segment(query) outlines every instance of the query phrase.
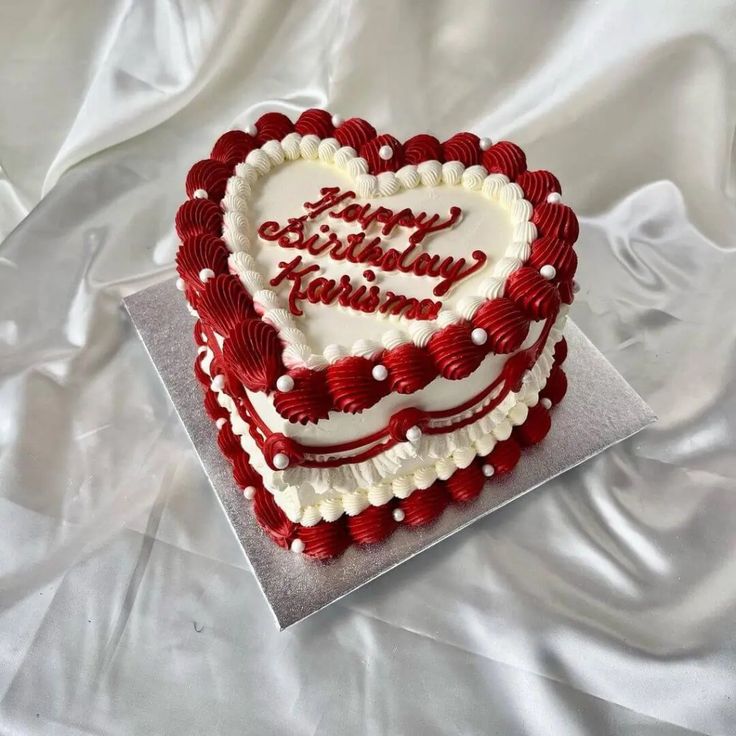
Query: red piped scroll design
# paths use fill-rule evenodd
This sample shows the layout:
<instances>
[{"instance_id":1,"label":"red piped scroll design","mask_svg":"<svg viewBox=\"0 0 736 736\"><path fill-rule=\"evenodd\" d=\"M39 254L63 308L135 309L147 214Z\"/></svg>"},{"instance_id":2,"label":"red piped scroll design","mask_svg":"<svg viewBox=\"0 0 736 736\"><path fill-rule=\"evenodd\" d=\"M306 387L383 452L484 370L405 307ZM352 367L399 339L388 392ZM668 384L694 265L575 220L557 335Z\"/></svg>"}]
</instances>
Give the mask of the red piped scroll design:
<instances>
[{"instance_id":1,"label":"red piped scroll design","mask_svg":"<svg viewBox=\"0 0 736 736\"><path fill-rule=\"evenodd\" d=\"M427 346L401 345L376 356L371 366L381 362L388 370L387 380L373 380L364 363L355 364L353 376L341 369L339 377L329 380L329 375L309 380L306 376L307 367L288 371L298 389L291 397L272 393L278 411L290 421L304 423L321 421L332 411L359 412L381 400L389 391L408 395L423 388L439 375L458 381L474 372L487 354L511 352L520 344L531 320L543 320L563 303L570 304L573 298L573 276L578 261L571 249L579 234L578 222L571 208L546 198L561 191L558 180L548 171L528 171L524 152L510 141L500 141L482 151L480 138L471 132L456 133L443 143L429 134L418 134L403 142L387 134L378 134L372 125L359 117L339 122L327 111L313 108L303 112L293 124L283 113L267 112L256 121L254 135L241 131L228 131L216 141L209 158L195 164L187 177L187 192L192 198L198 189L207 192L185 202L176 214L176 230L182 242L177 258L177 269L182 279L185 296L195 310L205 289L200 273L209 268L216 276L227 273L227 250L221 238L223 213L219 199L229 176L251 151L270 140L279 140L294 131L302 135L330 137L364 155L372 174L430 160L462 162L465 166L481 164L489 173L502 174L518 184L533 205L532 218L540 236L532 243L530 259L507 280L504 305L482 306L470 321L459 326L453 324L436 331ZM229 298L208 300L200 318L205 328L214 329L224 324L233 330L242 312L242 299ZM248 362L240 372L249 375L262 372L261 378L250 383L269 393L275 391L274 367L284 368L269 353L267 363L256 370ZM477 326L488 332L488 340L480 347L469 341L469 336ZM548 282L538 272L545 265L553 265L558 273ZM263 333L252 329L254 340L250 352L259 348ZM391 147L391 158L382 158L381 147ZM271 351L282 345L279 341L268 341ZM242 354L247 356L246 344L241 344ZM259 315L247 317L259 323ZM237 365L230 366L238 376Z\"/></svg>"},{"instance_id":2,"label":"red piped scroll design","mask_svg":"<svg viewBox=\"0 0 736 736\"><path fill-rule=\"evenodd\" d=\"M264 532L281 548L288 549L296 539L304 543L304 554L317 560L328 560L338 557L352 544L365 545L377 543L386 539L401 525L394 514L398 508L403 512L403 524L416 527L428 525L437 520L448 505L470 503L480 495L487 482L492 483L512 472L520 459L523 449L542 441L551 427L551 414L540 403L530 409L524 424L515 427L510 439L498 442L487 456L475 458L466 468L458 469L445 481L438 480L429 488L416 490L404 499L393 498L380 506L370 506L354 516L343 515L333 522L321 521L313 526L305 526L290 521L276 503L272 495L263 487L261 479L249 464L249 458L227 421L219 430L218 443L223 453L233 466L234 479L240 488L254 487L253 511ZM561 365L567 354L567 344L562 340L556 345L554 365L547 384L540 396L549 398L553 405L563 398L566 381ZM219 404L205 400L205 407L214 421L222 416ZM209 377L202 371L196 373L210 397ZM496 471L490 481L482 471L487 463ZM199 329L195 334L198 344L204 344Z\"/></svg>"}]
</instances>

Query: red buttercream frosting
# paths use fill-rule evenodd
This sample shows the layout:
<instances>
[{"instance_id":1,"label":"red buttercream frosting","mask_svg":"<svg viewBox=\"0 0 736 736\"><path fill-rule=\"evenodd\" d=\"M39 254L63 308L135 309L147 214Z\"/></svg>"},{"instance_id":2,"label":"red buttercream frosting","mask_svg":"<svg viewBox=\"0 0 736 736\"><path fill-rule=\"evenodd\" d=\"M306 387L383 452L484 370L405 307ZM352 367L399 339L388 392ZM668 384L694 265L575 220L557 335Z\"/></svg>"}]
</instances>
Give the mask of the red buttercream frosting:
<instances>
[{"instance_id":1,"label":"red buttercream frosting","mask_svg":"<svg viewBox=\"0 0 736 736\"><path fill-rule=\"evenodd\" d=\"M376 130L371 124L360 118L354 117L345 121L335 129L334 136L342 146L350 146L358 152L363 145L376 136Z\"/></svg>"},{"instance_id":2,"label":"red buttercream frosting","mask_svg":"<svg viewBox=\"0 0 736 736\"><path fill-rule=\"evenodd\" d=\"M292 122L285 114L278 112L269 112L261 116L256 122L257 140L260 145L269 140L282 140L285 136L294 131L294 127Z\"/></svg>"},{"instance_id":3,"label":"red buttercream frosting","mask_svg":"<svg viewBox=\"0 0 736 736\"><path fill-rule=\"evenodd\" d=\"M482 471L482 466L478 459L465 468L460 468L455 471L446 482L447 490L454 501L459 502L467 502L476 498L482 491L486 479Z\"/></svg>"},{"instance_id":4,"label":"red buttercream frosting","mask_svg":"<svg viewBox=\"0 0 736 736\"><path fill-rule=\"evenodd\" d=\"M183 203L176 214L175 223L178 236L182 240L201 233L208 233L220 237L222 230L222 212L219 205L208 199L191 199Z\"/></svg>"},{"instance_id":5,"label":"red buttercream frosting","mask_svg":"<svg viewBox=\"0 0 736 736\"><path fill-rule=\"evenodd\" d=\"M211 158L221 162L232 169L239 163L244 161L249 153L259 145L255 137L248 134L240 130L233 130L227 132L221 136L215 144L211 152Z\"/></svg>"},{"instance_id":6,"label":"red buttercream frosting","mask_svg":"<svg viewBox=\"0 0 736 736\"><path fill-rule=\"evenodd\" d=\"M407 343L384 353L382 360L389 373L388 379L391 391L403 394L411 394L427 386L438 374L438 370L428 352L411 343Z\"/></svg>"},{"instance_id":7,"label":"red buttercream frosting","mask_svg":"<svg viewBox=\"0 0 736 736\"><path fill-rule=\"evenodd\" d=\"M224 197L227 181L232 172L230 167L218 161L211 159L207 159L198 162L192 166L187 175L186 182L186 188L187 196L192 197L197 190L206 190L209 199L218 202Z\"/></svg>"},{"instance_id":8,"label":"red buttercream frosting","mask_svg":"<svg viewBox=\"0 0 736 736\"><path fill-rule=\"evenodd\" d=\"M551 282L544 279L536 269L529 267L522 267L509 276L506 283L506 295L517 303L526 314L534 320L540 320L550 317L560 308L560 295Z\"/></svg>"},{"instance_id":9,"label":"red buttercream frosting","mask_svg":"<svg viewBox=\"0 0 736 736\"><path fill-rule=\"evenodd\" d=\"M418 134L407 140L404 144L404 159L407 164L417 165L428 160L443 161L442 149L442 145L436 137L426 134Z\"/></svg>"},{"instance_id":10,"label":"red buttercream frosting","mask_svg":"<svg viewBox=\"0 0 736 736\"><path fill-rule=\"evenodd\" d=\"M200 315L217 333L226 338L235 327L245 319L257 317L250 298L236 275L222 274L208 280L205 284L197 304L197 309Z\"/></svg>"},{"instance_id":11,"label":"red buttercream frosting","mask_svg":"<svg viewBox=\"0 0 736 736\"><path fill-rule=\"evenodd\" d=\"M442 144L442 149L444 161L458 161L467 167L481 163L481 151L479 145L479 137L472 133L466 132L462 132L454 135Z\"/></svg>"},{"instance_id":12,"label":"red buttercream frosting","mask_svg":"<svg viewBox=\"0 0 736 736\"><path fill-rule=\"evenodd\" d=\"M371 544L381 541L390 535L398 525L393 516L393 511L395 507L391 502L380 506L370 506L358 514L347 518L347 528L353 540L358 544Z\"/></svg>"},{"instance_id":13,"label":"red buttercream frosting","mask_svg":"<svg viewBox=\"0 0 736 736\"><path fill-rule=\"evenodd\" d=\"M334 522L321 521L316 526L300 526L298 536L305 545L304 554L314 558L324 560L333 558L342 554L351 542L344 519L341 518Z\"/></svg>"},{"instance_id":14,"label":"red buttercream frosting","mask_svg":"<svg viewBox=\"0 0 736 736\"><path fill-rule=\"evenodd\" d=\"M398 505L405 513L404 523L410 526L419 526L428 524L436 520L445 509L450 499L449 495L444 484L438 481L428 488L416 491L407 498L401 500Z\"/></svg>"},{"instance_id":15,"label":"red buttercream frosting","mask_svg":"<svg viewBox=\"0 0 736 736\"><path fill-rule=\"evenodd\" d=\"M282 347L276 330L269 324L257 319L246 319L233 328L223 346L223 357L229 368L250 391L268 391L273 388L277 379L284 371L281 359Z\"/></svg>"},{"instance_id":16,"label":"red buttercream frosting","mask_svg":"<svg viewBox=\"0 0 736 736\"><path fill-rule=\"evenodd\" d=\"M339 360L327 368L327 385L336 407L341 411L352 413L359 413L373 405L389 392L390 387L388 381L377 381L372 374L372 370L376 363L363 357L349 356Z\"/></svg>"},{"instance_id":17,"label":"red buttercream frosting","mask_svg":"<svg viewBox=\"0 0 736 736\"><path fill-rule=\"evenodd\" d=\"M291 543L296 536L297 526L288 519L284 513L277 505L271 494L266 490L258 489L253 501L253 511L259 523L273 541L283 548L288 549Z\"/></svg>"},{"instance_id":18,"label":"red buttercream frosting","mask_svg":"<svg viewBox=\"0 0 736 736\"><path fill-rule=\"evenodd\" d=\"M334 128L331 115L328 111L316 108L312 108L304 111L297 120L294 126L295 131L301 135L315 135L323 139L332 137L334 132Z\"/></svg>"},{"instance_id":19,"label":"red buttercream frosting","mask_svg":"<svg viewBox=\"0 0 736 736\"><path fill-rule=\"evenodd\" d=\"M549 399L554 405L560 402L564 396L567 390L567 379L564 371L560 367L556 366L552 370L545 386L540 393L540 397Z\"/></svg>"},{"instance_id":20,"label":"red buttercream frosting","mask_svg":"<svg viewBox=\"0 0 736 736\"><path fill-rule=\"evenodd\" d=\"M555 345L554 352L554 361L556 365L561 365L565 360L567 356L568 352L568 346L565 338L561 338Z\"/></svg>"},{"instance_id":21,"label":"red buttercream frosting","mask_svg":"<svg viewBox=\"0 0 736 736\"><path fill-rule=\"evenodd\" d=\"M494 476L501 476L509 473L514 469L520 458L521 452L521 448L515 439L512 437L506 440L498 442L492 451L486 458L484 462L493 466L495 472Z\"/></svg>"},{"instance_id":22,"label":"red buttercream frosting","mask_svg":"<svg viewBox=\"0 0 736 736\"><path fill-rule=\"evenodd\" d=\"M561 187L559 181L551 172L544 170L539 170L535 171L525 171L521 173L516 177L516 181L521 187L524 192L526 199L534 205L538 205L546 201L548 195L554 192L561 193Z\"/></svg>"},{"instance_id":23,"label":"red buttercream frosting","mask_svg":"<svg viewBox=\"0 0 736 736\"><path fill-rule=\"evenodd\" d=\"M536 444L542 440L547 434L551 426L551 419L548 411L540 404L530 408L526 421L521 425L515 428L513 433L519 443L524 446L528 446Z\"/></svg>"},{"instance_id":24,"label":"red buttercream frosting","mask_svg":"<svg viewBox=\"0 0 736 736\"><path fill-rule=\"evenodd\" d=\"M479 308L473 318L473 324L487 331L492 351L497 354L511 353L521 347L529 331L530 322L523 312L512 299L502 297L487 301Z\"/></svg>"},{"instance_id":25,"label":"red buttercream frosting","mask_svg":"<svg viewBox=\"0 0 736 736\"><path fill-rule=\"evenodd\" d=\"M566 242L554 237L542 237L532 242L530 258L527 263L533 267L539 269L546 265L552 265L556 270L556 280L565 281L572 279L577 267L577 256L573 248Z\"/></svg>"},{"instance_id":26,"label":"red buttercream frosting","mask_svg":"<svg viewBox=\"0 0 736 736\"><path fill-rule=\"evenodd\" d=\"M532 221L537 227L540 236L558 237L571 245L577 240L579 233L579 226L577 218L570 208L560 203L549 203L545 202L534 208L532 216Z\"/></svg>"},{"instance_id":27,"label":"red buttercream frosting","mask_svg":"<svg viewBox=\"0 0 736 736\"><path fill-rule=\"evenodd\" d=\"M314 371L304 368L296 368L288 373L294 381L294 388L287 392L275 391L272 396L275 409L288 421L304 425L310 422L314 423L327 417L332 405L332 399L328 391L326 381L326 373L322 371Z\"/></svg>"},{"instance_id":28,"label":"red buttercream frosting","mask_svg":"<svg viewBox=\"0 0 736 736\"><path fill-rule=\"evenodd\" d=\"M427 346L442 376L451 380L457 380L467 377L480 365L488 350L487 344L481 346L474 344L471 338L472 326L466 322L460 322L446 327L433 334Z\"/></svg>"},{"instance_id":29,"label":"red buttercream frosting","mask_svg":"<svg viewBox=\"0 0 736 736\"><path fill-rule=\"evenodd\" d=\"M196 296L202 292L205 285L200 278L201 270L210 269L217 275L228 273L228 250L220 239L211 234L199 233L187 238L180 247L176 256L177 271L185 282L187 299L192 303L196 300Z\"/></svg>"},{"instance_id":30,"label":"red buttercream frosting","mask_svg":"<svg viewBox=\"0 0 736 736\"><path fill-rule=\"evenodd\" d=\"M404 157L403 146L397 139L392 136L387 134L383 134L363 144L359 152L360 156L364 158L367 162L370 173L377 174L389 171L395 172L404 165ZM384 159L379 154L382 148L388 146L391 150L391 154L390 158Z\"/></svg>"},{"instance_id":31,"label":"red buttercream frosting","mask_svg":"<svg viewBox=\"0 0 736 736\"><path fill-rule=\"evenodd\" d=\"M517 178L521 173L525 171L527 166L525 153L517 145L508 141L500 141L492 146L483 153L482 160L483 165L489 173L498 173L503 174L513 180Z\"/></svg>"}]
</instances>

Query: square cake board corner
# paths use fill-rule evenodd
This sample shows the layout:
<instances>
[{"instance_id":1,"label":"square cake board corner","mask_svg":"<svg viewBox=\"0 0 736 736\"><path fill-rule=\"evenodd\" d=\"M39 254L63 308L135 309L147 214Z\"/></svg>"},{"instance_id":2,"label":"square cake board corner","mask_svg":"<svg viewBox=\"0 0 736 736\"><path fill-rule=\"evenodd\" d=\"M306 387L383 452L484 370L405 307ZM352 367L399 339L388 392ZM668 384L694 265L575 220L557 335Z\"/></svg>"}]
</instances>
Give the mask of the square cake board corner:
<instances>
[{"instance_id":1,"label":"square cake board corner","mask_svg":"<svg viewBox=\"0 0 736 736\"><path fill-rule=\"evenodd\" d=\"M193 373L196 351L191 336L193 322L176 287L174 278L132 294L123 302L193 444L197 454L249 562L280 630L300 621L494 511L646 427L656 419L654 412L569 319L564 331L570 349L565 365L569 388L565 398L553 411L552 430L541 444L524 451L521 461L511 475L489 484L476 500L466 505L451 505L433 525L421 528L400 528L384 542L362 548L353 545L338 559L324 564L280 548L261 530L248 503L233 481L231 467L218 448L215 426L204 411L202 390Z\"/></svg>"}]
</instances>

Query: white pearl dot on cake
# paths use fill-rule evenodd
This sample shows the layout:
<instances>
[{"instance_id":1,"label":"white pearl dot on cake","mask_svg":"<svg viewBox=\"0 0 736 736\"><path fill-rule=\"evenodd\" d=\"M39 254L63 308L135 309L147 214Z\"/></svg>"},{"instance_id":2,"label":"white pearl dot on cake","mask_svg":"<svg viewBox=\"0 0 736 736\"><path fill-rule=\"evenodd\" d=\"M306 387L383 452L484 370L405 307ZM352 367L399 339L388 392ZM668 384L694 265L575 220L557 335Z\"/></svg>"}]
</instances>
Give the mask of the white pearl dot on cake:
<instances>
[{"instance_id":1,"label":"white pearl dot on cake","mask_svg":"<svg viewBox=\"0 0 736 736\"><path fill-rule=\"evenodd\" d=\"M257 132L255 125L249 124L244 129L246 133L247 134L251 136L256 136Z\"/></svg>"},{"instance_id":2,"label":"white pearl dot on cake","mask_svg":"<svg viewBox=\"0 0 736 736\"><path fill-rule=\"evenodd\" d=\"M580 286L578 282L574 280L573 285L573 293L577 294L580 290Z\"/></svg>"},{"instance_id":3,"label":"white pearl dot on cake","mask_svg":"<svg viewBox=\"0 0 736 736\"><path fill-rule=\"evenodd\" d=\"M421 428L415 425L406 430L406 439L410 442L414 443L420 441L422 434Z\"/></svg>"},{"instance_id":4,"label":"white pearl dot on cake","mask_svg":"<svg viewBox=\"0 0 736 736\"><path fill-rule=\"evenodd\" d=\"M305 548L305 544L302 540L297 538L293 540L290 547L292 552L299 553L303 553Z\"/></svg>"},{"instance_id":5,"label":"white pearl dot on cake","mask_svg":"<svg viewBox=\"0 0 736 736\"><path fill-rule=\"evenodd\" d=\"M488 464L484 464L482 467L482 471L484 476L488 478L492 477L495 473L495 469L492 465Z\"/></svg>"},{"instance_id":6,"label":"white pearl dot on cake","mask_svg":"<svg viewBox=\"0 0 736 736\"><path fill-rule=\"evenodd\" d=\"M334 114L331 119L332 125L336 128L343 124L343 117L338 114Z\"/></svg>"},{"instance_id":7,"label":"white pearl dot on cake","mask_svg":"<svg viewBox=\"0 0 736 736\"><path fill-rule=\"evenodd\" d=\"M226 423L227 420L223 417L221 417L216 420L216 426L218 430L222 428Z\"/></svg>"},{"instance_id":8,"label":"white pearl dot on cake","mask_svg":"<svg viewBox=\"0 0 736 736\"><path fill-rule=\"evenodd\" d=\"M487 342L488 336L486 330L479 328L474 328L471 333L471 340L475 345L479 346L483 345Z\"/></svg>"},{"instance_id":9,"label":"white pearl dot on cake","mask_svg":"<svg viewBox=\"0 0 736 736\"><path fill-rule=\"evenodd\" d=\"M492 143L491 139L487 137L481 137L479 141L479 146L481 150L485 151L487 150L491 147Z\"/></svg>"},{"instance_id":10,"label":"white pearl dot on cake","mask_svg":"<svg viewBox=\"0 0 736 736\"><path fill-rule=\"evenodd\" d=\"M545 409L549 410L552 406L552 401L548 398L546 397L541 399L541 404Z\"/></svg>"},{"instance_id":11,"label":"white pearl dot on cake","mask_svg":"<svg viewBox=\"0 0 736 736\"><path fill-rule=\"evenodd\" d=\"M540 269L540 274L544 279L549 280L554 279L556 275L556 271L555 267L549 264L545 264Z\"/></svg>"},{"instance_id":12,"label":"white pearl dot on cake","mask_svg":"<svg viewBox=\"0 0 736 736\"><path fill-rule=\"evenodd\" d=\"M400 508L395 508L392 513L393 519L397 522L402 522L405 518L405 512Z\"/></svg>"},{"instance_id":13,"label":"white pearl dot on cake","mask_svg":"<svg viewBox=\"0 0 736 736\"><path fill-rule=\"evenodd\" d=\"M377 381L384 381L388 376L388 371L386 367L382 364L376 364L372 369L372 374L373 378Z\"/></svg>"},{"instance_id":14,"label":"white pearl dot on cake","mask_svg":"<svg viewBox=\"0 0 736 736\"><path fill-rule=\"evenodd\" d=\"M292 376L286 374L279 377L276 382L276 388L281 392L288 392L293 390L295 384Z\"/></svg>"},{"instance_id":15,"label":"white pearl dot on cake","mask_svg":"<svg viewBox=\"0 0 736 736\"><path fill-rule=\"evenodd\" d=\"M209 268L204 268L199 272L199 276L200 280L205 283L216 275L213 270Z\"/></svg>"},{"instance_id":16,"label":"white pearl dot on cake","mask_svg":"<svg viewBox=\"0 0 736 736\"><path fill-rule=\"evenodd\" d=\"M216 375L211 382L211 386L212 390L217 391L222 391L225 386L225 380L223 375Z\"/></svg>"},{"instance_id":17,"label":"white pearl dot on cake","mask_svg":"<svg viewBox=\"0 0 736 736\"><path fill-rule=\"evenodd\" d=\"M193 192L193 198L201 199L205 199L209 196L207 191L203 189L199 188Z\"/></svg>"},{"instance_id":18,"label":"white pearl dot on cake","mask_svg":"<svg viewBox=\"0 0 736 736\"><path fill-rule=\"evenodd\" d=\"M244 497L248 500L253 500L256 493L256 488L253 486L246 486L243 490Z\"/></svg>"},{"instance_id":19,"label":"white pearl dot on cake","mask_svg":"<svg viewBox=\"0 0 736 736\"><path fill-rule=\"evenodd\" d=\"M288 467L289 463L289 459L287 455L283 453L277 453L273 459L273 464L277 469L282 470Z\"/></svg>"},{"instance_id":20,"label":"white pearl dot on cake","mask_svg":"<svg viewBox=\"0 0 736 736\"><path fill-rule=\"evenodd\" d=\"M551 192L547 197L546 201L551 204L557 204L561 202L561 194L557 192Z\"/></svg>"},{"instance_id":21,"label":"white pearl dot on cake","mask_svg":"<svg viewBox=\"0 0 736 736\"><path fill-rule=\"evenodd\" d=\"M380 158L384 160L388 160L392 158L393 154L393 149L388 145L384 145L379 148L378 154Z\"/></svg>"},{"instance_id":22,"label":"white pearl dot on cake","mask_svg":"<svg viewBox=\"0 0 736 736\"><path fill-rule=\"evenodd\" d=\"M185 287L185 281L180 276L176 281L176 288L181 291L184 291Z\"/></svg>"}]
</instances>

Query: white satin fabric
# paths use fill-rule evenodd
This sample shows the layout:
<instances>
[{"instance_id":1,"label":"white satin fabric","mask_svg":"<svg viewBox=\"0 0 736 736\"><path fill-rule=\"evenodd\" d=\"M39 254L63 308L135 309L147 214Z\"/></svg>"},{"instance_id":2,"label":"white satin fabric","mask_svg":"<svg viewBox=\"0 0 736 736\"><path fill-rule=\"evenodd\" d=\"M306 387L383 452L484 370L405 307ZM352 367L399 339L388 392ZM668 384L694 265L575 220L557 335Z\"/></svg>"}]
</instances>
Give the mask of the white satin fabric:
<instances>
[{"instance_id":1,"label":"white satin fabric","mask_svg":"<svg viewBox=\"0 0 736 736\"><path fill-rule=\"evenodd\" d=\"M0 250L0 728L3 734L596 734L736 734L736 472L734 127L736 119L736 9L732 2L503 3L365 2L9 1L0 8L0 234L7 236ZM464 129L522 143L533 167L553 170L581 218L579 294L571 315L660 415L659 424L451 539L287 633L279 634L142 346L120 307L121 297L173 274L173 219L189 164L206 155L217 134L273 108L295 115L309 105L364 117L402 138L427 129L443 137Z\"/></svg>"}]
</instances>

